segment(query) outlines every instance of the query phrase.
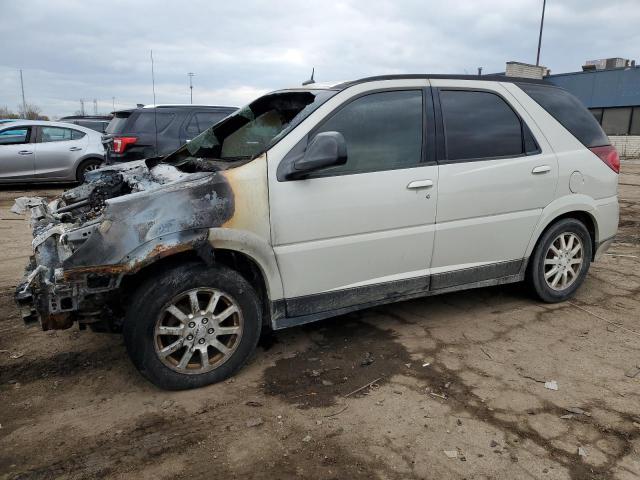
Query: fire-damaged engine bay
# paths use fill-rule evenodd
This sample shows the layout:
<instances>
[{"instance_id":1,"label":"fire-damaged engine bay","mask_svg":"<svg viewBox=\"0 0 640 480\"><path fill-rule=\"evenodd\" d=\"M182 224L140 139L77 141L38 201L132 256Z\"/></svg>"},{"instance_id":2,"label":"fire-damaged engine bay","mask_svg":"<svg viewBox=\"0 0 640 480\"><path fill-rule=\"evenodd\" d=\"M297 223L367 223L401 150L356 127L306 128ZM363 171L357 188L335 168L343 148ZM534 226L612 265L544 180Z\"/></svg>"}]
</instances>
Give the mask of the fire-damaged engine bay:
<instances>
[{"instance_id":1,"label":"fire-damaged engine bay","mask_svg":"<svg viewBox=\"0 0 640 480\"><path fill-rule=\"evenodd\" d=\"M41 323L43 329L67 328L77 321L82 325L100 323L113 313L106 307L108 298L118 289L124 275L134 272L158 257L188 249L197 249L206 244L208 228L221 225L233 212L233 195L225 178L213 171L186 172L173 165L149 159L100 169L89 173L86 183L67 191L60 197L48 203L42 198L17 199L16 205L30 208L34 253L27 268L25 280L17 288L16 297L26 323Z\"/></svg>"}]
</instances>

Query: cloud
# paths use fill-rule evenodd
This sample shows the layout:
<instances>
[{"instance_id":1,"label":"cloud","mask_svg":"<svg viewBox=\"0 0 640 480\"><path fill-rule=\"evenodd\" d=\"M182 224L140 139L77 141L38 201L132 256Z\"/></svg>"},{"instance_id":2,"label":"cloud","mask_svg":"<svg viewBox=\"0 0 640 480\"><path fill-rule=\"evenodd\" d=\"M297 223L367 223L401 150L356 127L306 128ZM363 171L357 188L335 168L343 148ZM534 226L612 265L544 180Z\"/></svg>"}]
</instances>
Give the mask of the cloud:
<instances>
[{"instance_id":1,"label":"cloud","mask_svg":"<svg viewBox=\"0 0 640 480\"><path fill-rule=\"evenodd\" d=\"M318 81L344 80L383 73L474 73L479 65L487 72L504 71L505 60L535 61L541 0L462 0L448 3L413 0L347 0L318 2L243 0L232 2L192 1L188 2L64 0L26 2L4 2L0 24L0 105L16 106L21 100L18 69L23 68L27 101L40 105L48 115L68 115L79 108L79 99L98 100L101 112L110 110L115 96L117 108L152 102L149 51L154 50L157 102L162 103L187 103L189 96L187 72L194 72L194 102L240 106L265 91L300 84L315 66ZM548 2L541 61L555 72L578 70L585 59L619 56L632 58L640 41L640 5L635 1L564 0Z\"/></svg>"}]
</instances>

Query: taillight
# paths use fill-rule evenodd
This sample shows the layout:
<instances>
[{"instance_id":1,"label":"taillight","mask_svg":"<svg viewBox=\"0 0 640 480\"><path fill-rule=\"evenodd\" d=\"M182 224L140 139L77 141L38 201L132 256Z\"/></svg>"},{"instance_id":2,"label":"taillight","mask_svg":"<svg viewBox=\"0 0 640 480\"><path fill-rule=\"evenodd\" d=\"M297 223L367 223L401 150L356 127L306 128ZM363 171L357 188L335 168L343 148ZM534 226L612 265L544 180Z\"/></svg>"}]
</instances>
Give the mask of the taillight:
<instances>
[{"instance_id":1,"label":"taillight","mask_svg":"<svg viewBox=\"0 0 640 480\"><path fill-rule=\"evenodd\" d=\"M115 137L113 140L113 149L114 153L124 153L124 152L128 146L133 144L137 142L137 137Z\"/></svg>"},{"instance_id":2,"label":"taillight","mask_svg":"<svg viewBox=\"0 0 640 480\"><path fill-rule=\"evenodd\" d=\"M614 146L610 145L606 146L593 147L589 149L602 160L605 164L611 168L614 172L619 173L620 169L620 161L618 153Z\"/></svg>"}]
</instances>

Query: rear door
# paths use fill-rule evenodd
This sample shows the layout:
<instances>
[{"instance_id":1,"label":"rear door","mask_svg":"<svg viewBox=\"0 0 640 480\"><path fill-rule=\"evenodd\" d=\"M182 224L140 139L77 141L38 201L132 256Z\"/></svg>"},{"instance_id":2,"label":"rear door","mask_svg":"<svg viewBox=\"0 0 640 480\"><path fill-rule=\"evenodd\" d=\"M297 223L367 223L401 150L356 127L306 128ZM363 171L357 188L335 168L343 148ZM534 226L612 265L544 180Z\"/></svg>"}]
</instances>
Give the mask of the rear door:
<instances>
[{"instance_id":1,"label":"rear door","mask_svg":"<svg viewBox=\"0 0 640 480\"><path fill-rule=\"evenodd\" d=\"M518 274L531 236L544 208L554 199L558 175L557 159L546 140L528 114L503 86L494 82L443 80L431 80L441 113L440 136L442 146L439 158L438 206L434 250L432 262L432 290Z\"/></svg>"},{"instance_id":2,"label":"rear door","mask_svg":"<svg viewBox=\"0 0 640 480\"><path fill-rule=\"evenodd\" d=\"M0 182L16 182L33 180L35 167L35 128L31 126L6 126L0 129Z\"/></svg>"},{"instance_id":3,"label":"rear door","mask_svg":"<svg viewBox=\"0 0 640 480\"><path fill-rule=\"evenodd\" d=\"M71 128L52 126L39 126L38 140L36 146L36 155L35 162L36 178L43 180L51 179L52 180L71 179L75 178L75 167L79 159L85 154L88 143L88 136L83 132Z\"/></svg>"}]
</instances>

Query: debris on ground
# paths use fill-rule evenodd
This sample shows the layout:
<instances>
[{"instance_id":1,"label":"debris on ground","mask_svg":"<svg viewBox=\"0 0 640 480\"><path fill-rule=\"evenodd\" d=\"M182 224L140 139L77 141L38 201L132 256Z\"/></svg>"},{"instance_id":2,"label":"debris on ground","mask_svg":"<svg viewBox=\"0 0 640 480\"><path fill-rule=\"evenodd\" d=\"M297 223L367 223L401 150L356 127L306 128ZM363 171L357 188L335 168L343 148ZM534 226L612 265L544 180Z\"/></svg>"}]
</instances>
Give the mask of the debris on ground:
<instances>
[{"instance_id":1,"label":"debris on ground","mask_svg":"<svg viewBox=\"0 0 640 480\"><path fill-rule=\"evenodd\" d=\"M494 448L498 446L499 445L495 440L491 440L490 444L490 448Z\"/></svg>"},{"instance_id":2,"label":"debris on ground","mask_svg":"<svg viewBox=\"0 0 640 480\"><path fill-rule=\"evenodd\" d=\"M262 418L258 417L254 418L251 418L246 421L246 426L250 428L252 427L256 427L262 425L264 422Z\"/></svg>"},{"instance_id":3,"label":"debris on ground","mask_svg":"<svg viewBox=\"0 0 640 480\"><path fill-rule=\"evenodd\" d=\"M458 454L458 451L456 450L444 450L445 455L449 458L457 458Z\"/></svg>"},{"instance_id":4,"label":"debris on ground","mask_svg":"<svg viewBox=\"0 0 640 480\"><path fill-rule=\"evenodd\" d=\"M576 416L572 414L566 414L559 417L561 419L567 420L572 419Z\"/></svg>"},{"instance_id":5,"label":"debris on ground","mask_svg":"<svg viewBox=\"0 0 640 480\"><path fill-rule=\"evenodd\" d=\"M546 389L557 391L558 389L558 385L556 380L549 380L551 381L546 381L544 385Z\"/></svg>"},{"instance_id":6,"label":"debris on ground","mask_svg":"<svg viewBox=\"0 0 640 480\"><path fill-rule=\"evenodd\" d=\"M164 401L163 401L160 408L163 409L167 409L174 405L174 401L172 400L168 399Z\"/></svg>"},{"instance_id":7,"label":"debris on ground","mask_svg":"<svg viewBox=\"0 0 640 480\"><path fill-rule=\"evenodd\" d=\"M374 358L371 352L367 352L366 351L365 356L361 363L361 366L366 366L370 365L374 362Z\"/></svg>"},{"instance_id":8,"label":"debris on ground","mask_svg":"<svg viewBox=\"0 0 640 480\"><path fill-rule=\"evenodd\" d=\"M590 417L591 415L592 414L578 407L568 407L564 409L567 410L565 411L578 415L584 415Z\"/></svg>"},{"instance_id":9,"label":"debris on ground","mask_svg":"<svg viewBox=\"0 0 640 480\"><path fill-rule=\"evenodd\" d=\"M14 204L9 211L16 214L21 215L25 214L30 205L39 203L40 198L34 197L17 197Z\"/></svg>"},{"instance_id":10,"label":"debris on ground","mask_svg":"<svg viewBox=\"0 0 640 480\"><path fill-rule=\"evenodd\" d=\"M382 377L379 377L365 385L345 395L345 398L350 396L363 390L369 387L373 387L376 383L382 379Z\"/></svg>"},{"instance_id":11,"label":"debris on ground","mask_svg":"<svg viewBox=\"0 0 640 480\"><path fill-rule=\"evenodd\" d=\"M312 439L311 435L307 435L301 440L306 443L307 443L311 441Z\"/></svg>"},{"instance_id":12,"label":"debris on ground","mask_svg":"<svg viewBox=\"0 0 640 480\"><path fill-rule=\"evenodd\" d=\"M578 447L577 452L579 456L583 457L587 457L588 453L587 452L583 447L579 446Z\"/></svg>"},{"instance_id":13,"label":"debris on ground","mask_svg":"<svg viewBox=\"0 0 640 480\"><path fill-rule=\"evenodd\" d=\"M625 372L625 376L629 377L630 378L634 378L640 374L640 366L638 365L636 365L636 366L630 369Z\"/></svg>"},{"instance_id":14,"label":"debris on ground","mask_svg":"<svg viewBox=\"0 0 640 480\"><path fill-rule=\"evenodd\" d=\"M426 362L424 363L423 363L422 367L427 367L431 365L431 363L430 362Z\"/></svg>"},{"instance_id":15,"label":"debris on ground","mask_svg":"<svg viewBox=\"0 0 640 480\"><path fill-rule=\"evenodd\" d=\"M263 405L263 404L257 401L247 401L245 404L245 405L253 407L262 407Z\"/></svg>"}]
</instances>

